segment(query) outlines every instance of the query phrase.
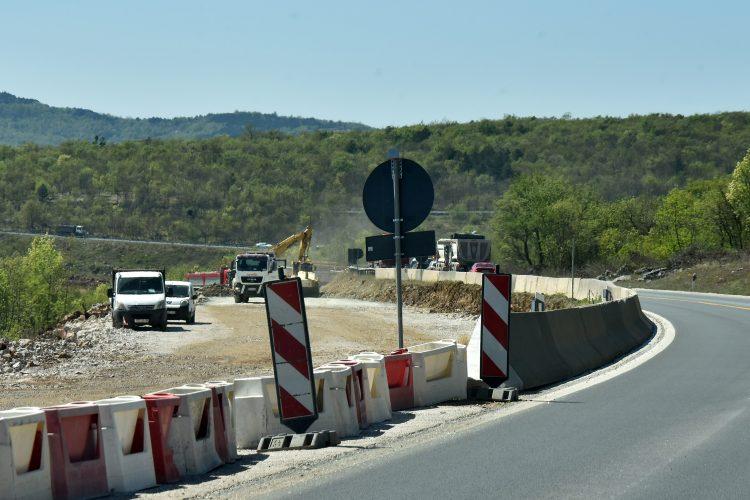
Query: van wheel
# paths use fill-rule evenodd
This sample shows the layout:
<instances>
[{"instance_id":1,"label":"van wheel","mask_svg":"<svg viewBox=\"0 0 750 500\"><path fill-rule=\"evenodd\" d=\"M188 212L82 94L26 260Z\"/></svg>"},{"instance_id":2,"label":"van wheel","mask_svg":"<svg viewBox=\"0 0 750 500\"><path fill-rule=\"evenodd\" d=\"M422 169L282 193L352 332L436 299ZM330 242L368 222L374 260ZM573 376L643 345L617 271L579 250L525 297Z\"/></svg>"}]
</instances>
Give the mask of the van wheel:
<instances>
[{"instance_id":1,"label":"van wheel","mask_svg":"<svg viewBox=\"0 0 750 500\"><path fill-rule=\"evenodd\" d=\"M186 321L187 324L194 324L195 322L195 312L193 312L192 315L190 315Z\"/></svg>"}]
</instances>

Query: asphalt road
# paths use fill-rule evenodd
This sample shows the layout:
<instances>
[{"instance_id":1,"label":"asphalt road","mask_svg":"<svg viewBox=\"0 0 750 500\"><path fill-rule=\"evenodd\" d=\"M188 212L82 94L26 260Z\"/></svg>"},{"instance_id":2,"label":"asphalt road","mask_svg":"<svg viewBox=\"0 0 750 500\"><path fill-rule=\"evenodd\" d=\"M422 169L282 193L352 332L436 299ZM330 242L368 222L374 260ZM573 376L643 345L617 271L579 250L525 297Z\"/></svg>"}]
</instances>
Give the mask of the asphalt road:
<instances>
[{"instance_id":1,"label":"asphalt road","mask_svg":"<svg viewBox=\"0 0 750 500\"><path fill-rule=\"evenodd\" d=\"M430 444L393 453L385 459L370 462L332 477L316 480L280 493L297 497L337 499L366 498L575 498L750 498L750 298L729 298L700 294L641 291L642 306L669 319L676 329L676 339L666 350L643 365L603 383L551 403L503 418L455 436L450 442Z\"/></svg>"}]
</instances>

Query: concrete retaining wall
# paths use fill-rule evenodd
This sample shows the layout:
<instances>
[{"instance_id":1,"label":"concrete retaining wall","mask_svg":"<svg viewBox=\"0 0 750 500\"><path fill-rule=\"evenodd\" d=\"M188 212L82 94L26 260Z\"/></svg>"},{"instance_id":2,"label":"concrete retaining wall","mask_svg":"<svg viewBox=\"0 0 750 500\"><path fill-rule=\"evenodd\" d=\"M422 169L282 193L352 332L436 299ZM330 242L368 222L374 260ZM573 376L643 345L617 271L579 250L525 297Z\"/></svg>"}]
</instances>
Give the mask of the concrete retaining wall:
<instances>
[{"instance_id":1,"label":"concrete retaining wall","mask_svg":"<svg viewBox=\"0 0 750 500\"><path fill-rule=\"evenodd\" d=\"M509 384L525 389L540 387L565 380L604 366L639 347L652 336L654 326L643 314L637 294L632 290L618 286L611 282L592 279L574 279L573 294L576 299L599 298L607 288L614 300L584 307L544 312L511 313L510 357L511 377ZM541 292L549 295L560 293L570 296L572 279L524 275L513 275L512 292ZM448 280L480 285L482 275L478 273L432 271L404 269L403 279L431 282ZM468 371L470 377L479 378L479 328L476 327L468 347ZM376 269L376 279L394 279L395 269Z\"/></svg>"}]
</instances>

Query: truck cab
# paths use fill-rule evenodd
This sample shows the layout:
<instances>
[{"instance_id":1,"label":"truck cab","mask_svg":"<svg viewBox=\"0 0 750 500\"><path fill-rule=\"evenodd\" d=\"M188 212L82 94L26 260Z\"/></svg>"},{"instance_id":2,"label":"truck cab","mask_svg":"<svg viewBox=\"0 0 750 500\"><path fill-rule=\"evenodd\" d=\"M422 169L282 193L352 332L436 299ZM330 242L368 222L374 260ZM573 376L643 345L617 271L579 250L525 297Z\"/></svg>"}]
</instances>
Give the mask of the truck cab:
<instances>
[{"instance_id":1,"label":"truck cab","mask_svg":"<svg viewBox=\"0 0 750 500\"><path fill-rule=\"evenodd\" d=\"M251 296L260 296L263 285L268 282L278 280L278 264L273 253L258 252L256 253L248 253L237 255L233 263L233 270L234 274L231 282L234 299L236 303L246 303Z\"/></svg>"},{"instance_id":2,"label":"truck cab","mask_svg":"<svg viewBox=\"0 0 750 500\"><path fill-rule=\"evenodd\" d=\"M122 270L114 269L112 273L112 287L108 291L111 300L112 310L112 321L115 328L148 325L163 331L167 328L167 317L165 275L165 270Z\"/></svg>"}]
</instances>

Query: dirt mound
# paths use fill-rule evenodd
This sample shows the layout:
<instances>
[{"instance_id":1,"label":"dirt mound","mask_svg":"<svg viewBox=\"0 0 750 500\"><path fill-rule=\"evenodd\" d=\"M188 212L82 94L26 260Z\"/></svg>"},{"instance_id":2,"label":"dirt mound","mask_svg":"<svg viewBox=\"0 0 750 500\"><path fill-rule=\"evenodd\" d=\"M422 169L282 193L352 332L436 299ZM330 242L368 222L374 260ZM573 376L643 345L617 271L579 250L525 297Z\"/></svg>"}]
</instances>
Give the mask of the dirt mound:
<instances>
[{"instance_id":1,"label":"dirt mound","mask_svg":"<svg viewBox=\"0 0 750 500\"><path fill-rule=\"evenodd\" d=\"M205 297L225 297L232 296L232 292L230 288L226 286L218 284L211 284L200 288L199 293Z\"/></svg>"},{"instance_id":2,"label":"dirt mound","mask_svg":"<svg viewBox=\"0 0 750 500\"><path fill-rule=\"evenodd\" d=\"M405 281L401 284L404 305L426 308L431 312L458 313L474 315L480 315L481 286L449 281L425 283L426 282ZM322 297L343 297L382 302L395 302L396 289L394 280L377 280L373 277L343 273L322 288ZM552 310L580 306L580 301L574 301L562 295L546 296L547 310ZM525 293L516 293L512 295L511 311L516 312L525 312L530 311L533 294Z\"/></svg>"}]
</instances>

